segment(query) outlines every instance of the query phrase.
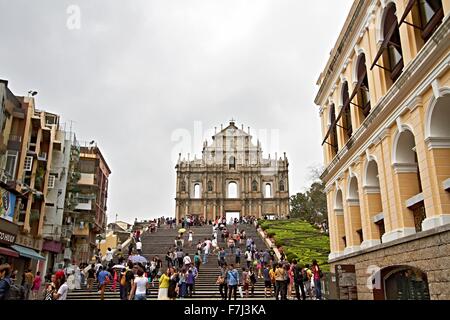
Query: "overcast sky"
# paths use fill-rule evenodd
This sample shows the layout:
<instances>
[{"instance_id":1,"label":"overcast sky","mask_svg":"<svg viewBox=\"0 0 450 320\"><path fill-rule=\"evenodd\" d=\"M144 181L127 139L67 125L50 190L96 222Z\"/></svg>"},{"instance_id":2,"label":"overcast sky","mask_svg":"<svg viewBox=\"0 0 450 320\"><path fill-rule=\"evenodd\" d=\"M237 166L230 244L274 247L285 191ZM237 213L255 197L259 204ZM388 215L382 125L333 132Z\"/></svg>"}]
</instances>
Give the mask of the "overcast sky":
<instances>
[{"instance_id":1,"label":"overcast sky","mask_svg":"<svg viewBox=\"0 0 450 320\"><path fill-rule=\"evenodd\" d=\"M315 84L324 67L352 4L353 0L204 0L62 1L0 0L0 78L9 80L9 86L16 95L26 95L30 88L39 92L36 98L38 108L61 114L63 122L72 121L78 139L97 142L112 170L109 187L108 211L109 221L114 220L116 212L121 220L132 222L135 217L147 219L152 217L175 215L175 162L178 152L201 155L203 135L209 135L214 126L227 125L232 117L238 126L251 127L252 134L260 134L265 155L286 152L290 162L290 194L303 190L310 184L308 167L323 163L318 109L313 101L318 89ZM80 20L76 19L79 8Z\"/></svg>"}]
</instances>

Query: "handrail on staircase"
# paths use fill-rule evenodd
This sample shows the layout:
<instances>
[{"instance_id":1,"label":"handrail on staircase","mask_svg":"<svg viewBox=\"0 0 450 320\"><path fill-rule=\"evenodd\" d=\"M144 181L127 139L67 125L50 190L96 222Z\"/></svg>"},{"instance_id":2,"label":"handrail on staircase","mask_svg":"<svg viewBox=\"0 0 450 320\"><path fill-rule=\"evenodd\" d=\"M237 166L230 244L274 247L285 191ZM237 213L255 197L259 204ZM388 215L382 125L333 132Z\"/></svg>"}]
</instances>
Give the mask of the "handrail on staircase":
<instances>
[{"instance_id":1,"label":"handrail on staircase","mask_svg":"<svg viewBox=\"0 0 450 320\"><path fill-rule=\"evenodd\" d=\"M133 235L134 234L130 233L130 237L124 242L120 245L120 249L122 250L127 248L129 246L133 239ZM91 267L90 263L89 265L82 271L86 273ZM112 249L113 255L116 253L118 248L114 248L116 249ZM106 255L104 255L101 260L102 260L103 263L106 259ZM145 227L144 230L145 233L148 229L148 227Z\"/></svg>"}]
</instances>

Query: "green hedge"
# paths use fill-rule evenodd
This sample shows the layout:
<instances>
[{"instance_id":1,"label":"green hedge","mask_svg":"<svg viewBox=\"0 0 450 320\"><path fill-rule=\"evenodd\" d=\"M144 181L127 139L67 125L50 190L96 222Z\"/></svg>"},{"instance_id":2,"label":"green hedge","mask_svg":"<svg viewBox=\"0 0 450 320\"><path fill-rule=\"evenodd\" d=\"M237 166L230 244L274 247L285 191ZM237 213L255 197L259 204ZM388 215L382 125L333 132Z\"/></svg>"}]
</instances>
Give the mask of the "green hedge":
<instances>
[{"instance_id":1,"label":"green hedge","mask_svg":"<svg viewBox=\"0 0 450 320\"><path fill-rule=\"evenodd\" d=\"M325 234L321 233L316 227L300 219L288 219L290 220L261 221L260 225L267 233L269 237L274 237L276 246L283 246L286 256L289 261L295 258L297 260L302 264L311 264L312 260L316 259L324 271L329 271L328 258L329 252L329 237Z\"/></svg>"}]
</instances>

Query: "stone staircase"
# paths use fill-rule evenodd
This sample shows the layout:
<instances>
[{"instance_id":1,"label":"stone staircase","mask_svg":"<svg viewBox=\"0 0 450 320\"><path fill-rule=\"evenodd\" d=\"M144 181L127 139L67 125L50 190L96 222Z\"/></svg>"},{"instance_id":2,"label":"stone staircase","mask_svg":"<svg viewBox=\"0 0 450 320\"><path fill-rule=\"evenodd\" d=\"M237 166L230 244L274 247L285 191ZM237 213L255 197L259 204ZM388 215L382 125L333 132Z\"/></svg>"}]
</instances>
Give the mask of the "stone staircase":
<instances>
[{"instance_id":1,"label":"stone staircase","mask_svg":"<svg viewBox=\"0 0 450 320\"><path fill-rule=\"evenodd\" d=\"M220 300L220 295L216 281L219 274L219 269L217 255L209 255L207 263L200 266L199 276L196 280L195 289L192 299L197 299ZM176 229L164 229L164 228L153 234L147 233L141 236L143 247L143 255L147 260L151 260L157 254L163 261L163 271L166 267L165 256L170 247L174 245L175 238L178 234ZM196 245L199 240L212 237L212 226L193 227L193 244L192 248L188 248L187 235L185 235L185 244L183 251L188 253L192 260L196 249ZM100 300L100 293L95 290L97 287L95 282L93 291L88 291L84 285L81 290L73 290L68 295L68 300ZM266 249L265 243L257 233L254 225L240 225L239 228L245 230L248 237L250 237L254 240L258 250L262 248ZM264 283L263 279L257 279L255 286L254 297L249 291L249 298L255 298L259 299L264 298ZM116 285L116 292L111 292L112 284L109 285L105 291L105 300L119 300L119 282ZM158 294L158 282L148 290L147 299L156 299ZM235 257L230 255L230 251L227 249L227 263L235 263ZM222 241L219 232L218 239L218 245L225 248L225 243ZM241 267L245 265L245 259L242 255L241 260ZM245 241L241 246L242 251L245 251ZM238 267L240 274L243 271Z\"/></svg>"}]
</instances>

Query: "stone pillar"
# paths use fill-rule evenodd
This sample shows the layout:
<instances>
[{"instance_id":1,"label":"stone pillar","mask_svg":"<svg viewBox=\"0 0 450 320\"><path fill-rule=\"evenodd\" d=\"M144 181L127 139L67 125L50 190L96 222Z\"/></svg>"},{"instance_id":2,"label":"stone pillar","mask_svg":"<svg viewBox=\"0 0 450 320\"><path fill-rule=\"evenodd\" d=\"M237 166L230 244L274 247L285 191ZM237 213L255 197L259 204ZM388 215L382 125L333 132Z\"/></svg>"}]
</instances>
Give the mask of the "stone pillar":
<instances>
[{"instance_id":1,"label":"stone pillar","mask_svg":"<svg viewBox=\"0 0 450 320\"><path fill-rule=\"evenodd\" d=\"M364 205L365 217L365 222L363 222L363 228L364 240L362 244L361 243L361 248L365 248L373 246L381 243L380 237L381 237L379 230L377 226L374 221L375 216L383 213L380 190L379 187L374 187L364 186L362 194L362 200Z\"/></svg>"},{"instance_id":2,"label":"stone pillar","mask_svg":"<svg viewBox=\"0 0 450 320\"><path fill-rule=\"evenodd\" d=\"M262 203L260 200L259 207L259 214L258 218L261 218L262 216Z\"/></svg>"},{"instance_id":3,"label":"stone pillar","mask_svg":"<svg viewBox=\"0 0 450 320\"><path fill-rule=\"evenodd\" d=\"M207 202L205 201L203 205L203 212L204 220L206 223L207 219Z\"/></svg>"},{"instance_id":4,"label":"stone pillar","mask_svg":"<svg viewBox=\"0 0 450 320\"><path fill-rule=\"evenodd\" d=\"M344 207L344 217L346 236L347 247L346 247L344 252L345 254L354 252L360 250L361 241L359 235L356 231L362 229L361 220L360 208L359 204L359 200L353 199L347 199L346 204Z\"/></svg>"}]
</instances>

